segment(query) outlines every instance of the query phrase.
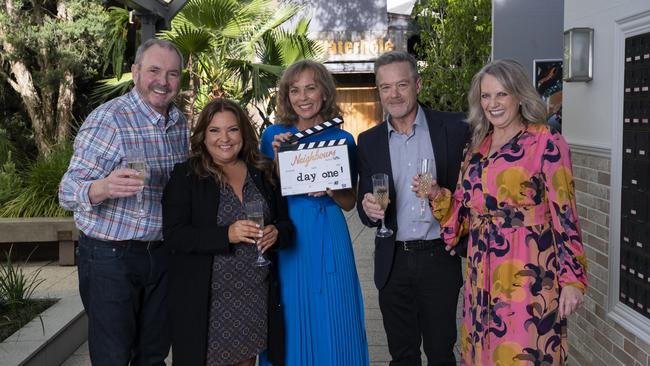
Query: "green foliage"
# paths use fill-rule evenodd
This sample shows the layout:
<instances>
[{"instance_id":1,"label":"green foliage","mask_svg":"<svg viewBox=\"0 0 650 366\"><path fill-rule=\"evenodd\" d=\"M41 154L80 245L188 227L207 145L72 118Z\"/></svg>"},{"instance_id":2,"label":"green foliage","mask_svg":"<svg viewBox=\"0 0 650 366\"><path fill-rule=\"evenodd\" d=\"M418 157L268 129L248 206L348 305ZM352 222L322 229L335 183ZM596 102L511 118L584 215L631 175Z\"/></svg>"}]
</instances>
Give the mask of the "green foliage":
<instances>
[{"instance_id":1,"label":"green foliage","mask_svg":"<svg viewBox=\"0 0 650 366\"><path fill-rule=\"evenodd\" d=\"M6 117L0 121L0 144L4 146L1 149L5 152L10 150L12 152L13 160L19 170L23 168L24 163L36 157L38 152L34 143L32 130L28 118L18 111L13 113L7 113ZM14 102L20 106L19 99ZM0 156L0 162L6 162ZM12 107L5 105L5 108Z\"/></svg>"},{"instance_id":2,"label":"green foliage","mask_svg":"<svg viewBox=\"0 0 650 366\"><path fill-rule=\"evenodd\" d=\"M123 73L123 68L124 53L126 49L128 32L129 11L125 8L121 8L112 6L108 10L108 19L107 23L108 33L108 44L104 49L104 64L102 70L103 75L107 70L111 65L118 82L121 78Z\"/></svg>"},{"instance_id":3,"label":"green foliage","mask_svg":"<svg viewBox=\"0 0 650 366\"><path fill-rule=\"evenodd\" d=\"M132 74L130 73L122 73L123 79L113 78L100 80L90 94L90 102L95 105L103 104L106 101L127 93L133 85Z\"/></svg>"},{"instance_id":4,"label":"green foliage","mask_svg":"<svg viewBox=\"0 0 650 366\"><path fill-rule=\"evenodd\" d=\"M11 156L14 150L13 144L10 140L5 130L0 129L0 165L1 165L11 160Z\"/></svg>"},{"instance_id":5,"label":"green foliage","mask_svg":"<svg viewBox=\"0 0 650 366\"><path fill-rule=\"evenodd\" d=\"M319 46L307 36L309 18L296 19L294 29L284 27L290 19L295 18L302 7L293 3L268 0L190 0L173 20L171 30L162 32L159 36L174 43L183 53L186 65L180 106L184 105L186 116L193 118L202 107L215 97L225 97L237 100L244 106L252 103L257 109L265 121L274 104L273 90L284 68L295 61L304 58L317 58L322 52ZM130 75L125 74L122 79L103 80L92 93L92 102L98 103L124 93L132 84ZM119 22L116 10L112 10L111 15L116 35Z\"/></svg>"},{"instance_id":6,"label":"green foliage","mask_svg":"<svg viewBox=\"0 0 650 366\"><path fill-rule=\"evenodd\" d=\"M41 317L38 315L57 302L57 299L32 299L24 302L22 306L16 309L12 310L7 307L0 304L0 342L9 337L23 326L36 317ZM41 318L41 327L44 333L44 325Z\"/></svg>"},{"instance_id":7,"label":"green foliage","mask_svg":"<svg viewBox=\"0 0 650 366\"><path fill-rule=\"evenodd\" d=\"M0 209L0 217L54 217L69 216L70 213L62 209L58 203L58 189L60 181L68 166L72 153L72 146L64 146L62 147L57 147L50 156L44 158L40 158L28 167L22 178L24 185L17 196L7 202Z\"/></svg>"},{"instance_id":8,"label":"green foliage","mask_svg":"<svg viewBox=\"0 0 650 366\"><path fill-rule=\"evenodd\" d=\"M4 130L0 129L0 206L17 195L21 187L21 180L17 172L15 163L14 163L13 159L15 148Z\"/></svg>"},{"instance_id":9,"label":"green foliage","mask_svg":"<svg viewBox=\"0 0 650 366\"><path fill-rule=\"evenodd\" d=\"M26 273L21 265L19 265L12 261L11 256L12 246L9 251L5 253L6 259L4 263L0 263L0 342L8 337L23 326L36 317L40 317L40 313L55 303L57 299L33 299L34 291L46 280L40 277L42 266L36 269L30 273ZM36 248L35 247L25 261L26 264ZM41 328L44 330L43 320L41 318Z\"/></svg>"},{"instance_id":10,"label":"green foliage","mask_svg":"<svg viewBox=\"0 0 650 366\"><path fill-rule=\"evenodd\" d=\"M85 94L76 87L85 84L98 76L106 41L108 16L102 0L72 0L40 1L14 0L0 2L0 85L10 91L20 102L12 106L28 117L27 125L31 130L29 149L33 143L39 155L48 155L54 145L66 142L70 138L72 122L85 112L83 102L75 104L77 94ZM24 155L32 155L30 150ZM22 149L24 145L16 144Z\"/></svg>"},{"instance_id":11,"label":"green foliage","mask_svg":"<svg viewBox=\"0 0 650 366\"><path fill-rule=\"evenodd\" d=\"M5 253L6 261L0 265L0 304L7 306L10 310L14 312L19 308L25 305L25 303L31 299L36 289L44 282L44 278L38 278L43 268L39 268L28 274L26 274L22 267L13 262L11 258L11 252L13 248L12 246L9 251ZM33 249L29 256L33 253Z\"/></svg>"},{"instance_id":12,"label":"green foliage","mask_svg":"<svg viewBox=\"0 0 650 366\"><path fill-rule=\"evenodd\" d=\"M413 10L420 28L420 43L416 48L419 58L425 62L421 72L423 87L419 96L421 101L435 109L447 111L467 111L467 94L473 75L485 64L489 61L491 50L491 0L419 0Z\"/></svg>"},{"instance_id":13,"label":"green foliage","mask_svg":"<svg viewBox=\"0 0 650 366\"><path fill-rule=\"evenodd\" d=\"M58 83L67 69L72 68L77 76L88 77L95 76L102 60L103 41L107 31L106 26L108 17L101 0L62 0L42 2L35 7L25 4L27 1L14 1L14 5L18 10L16 16L12 16L5 11L4 6L0 7L0 27L11 30L21 30L17 32L0 33L0 36L15 45L13 53L2 54L4 60L22 59L33 72L34 82L38 89L45 89L54 93L58 92ZM66 6L67 14L72 21L58 17L56 7L59 1Z\"/></svg>"},{"instance_id":14,"label":"green foliage","mask_svg":"<svg viewBox=\"0 0 650 366\"><path fill-rule=\"evenodd\" d=\"M172 21L172 29L163 33L160 37L168 39L177 45L183 53L187 62L188 74L192 79L194 96L199 107L215 96L223 96L240 100L242 104L267 102L284 67L299 59L317 57L322 52L313 40L307 37L308 19L298 19L293 29L280 28L301 11L301 7L293 3L279 2L271 0L191 0Z\"/></svg>"},{"instance_id":15,"label":"green foliage","mask_svg":"<svg viewBox=\"0 0 650 366\"><path fill-rule=\"evenodd\" d=\"M22 185L22 181L16 170L16 166L11 159L11 152L9 152L7 160L0 167L0 207L10 200L16 197L19 193Z\"/></svg>"}]
</instances>

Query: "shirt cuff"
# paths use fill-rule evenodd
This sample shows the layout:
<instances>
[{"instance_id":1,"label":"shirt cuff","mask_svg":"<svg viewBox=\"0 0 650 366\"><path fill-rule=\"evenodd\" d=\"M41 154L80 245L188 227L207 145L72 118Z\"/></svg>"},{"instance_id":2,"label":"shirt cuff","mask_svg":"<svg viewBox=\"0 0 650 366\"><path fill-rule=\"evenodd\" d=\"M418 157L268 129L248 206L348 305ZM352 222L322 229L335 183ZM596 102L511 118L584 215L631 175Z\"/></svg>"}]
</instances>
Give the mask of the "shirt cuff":
<instances>
[{"instance_id":1,"label":"shirt cuff","mask_svg":"<svg viewBox=\"0 0 650 366\"><path fill-rule=\"evenodd\" d=\"M90 188L92 184L92 181L81 182L79 189L76 194L75 201L79 203L80 212L81 211L89 212L92 211L94 207L101 205L101 202L94 204L90 202L89 194Z\"/></svg>"}]
</instances>

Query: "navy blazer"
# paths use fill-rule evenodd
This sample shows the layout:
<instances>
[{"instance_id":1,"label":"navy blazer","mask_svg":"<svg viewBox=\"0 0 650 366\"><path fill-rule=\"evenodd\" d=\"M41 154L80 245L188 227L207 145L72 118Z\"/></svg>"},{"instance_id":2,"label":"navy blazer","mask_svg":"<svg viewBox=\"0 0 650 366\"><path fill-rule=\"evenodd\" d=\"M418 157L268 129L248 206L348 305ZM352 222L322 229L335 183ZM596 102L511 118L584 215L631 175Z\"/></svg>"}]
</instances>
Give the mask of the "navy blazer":
<instances>
[{"instance_id":1,"label":"navy blazer","mask_svg":"<svg viewBox=\"0 0 650 366\"><path fill-rule=\"evenodd\" d=\"M372 175L378 173L386 173L389 177L389 195L390 203L385 214L385 225L397 233L396 200L389 148L387 122L386 121L360 134L358 138L357 155L357 167L359 174L357 209L360 219L367 226L374 227L378 226L378 222L373 222L366 216L361 203L365 194L372 191ZM464 113L440 112L422 107L427 121L435 159L438 184L453 191L456 185L463 156L463 150L469 139L469 125L464 122ZM377 289L383 288L389 277L392 268L395 245L395 235L387 238L375 237L375 268L374 279Z\"/></svg>"},{"instance_id":2,"label":"navy blazer","mask_svg":"<svg viewBox=\"0 0 650 366\"><path fill-rule=\"evenodd\" d=\"M172 337L173 359L175 365L205 365L206 359L210 283L212 271L213 255L221 253L229 253L228 227L218 226L216 222L220 195L220 185L211 177L196 176L187 161L175 166L163 195L163 225L164 245L170 250L169 283L169 297ZM278 241L274 248L286 246L293 240L293 225L289 219L286 201L280 194L279 181L275 188L263 177L263 172L251 166L247 166L249 174L269 205L273 220L267 223L275 225L279 232ZM267 357L275 365L284 365L284 328L280 300L279 285L276 266L272 265L269 283ZM272 253L267 252L272 260Z\"/></svg>"}]
</instances>

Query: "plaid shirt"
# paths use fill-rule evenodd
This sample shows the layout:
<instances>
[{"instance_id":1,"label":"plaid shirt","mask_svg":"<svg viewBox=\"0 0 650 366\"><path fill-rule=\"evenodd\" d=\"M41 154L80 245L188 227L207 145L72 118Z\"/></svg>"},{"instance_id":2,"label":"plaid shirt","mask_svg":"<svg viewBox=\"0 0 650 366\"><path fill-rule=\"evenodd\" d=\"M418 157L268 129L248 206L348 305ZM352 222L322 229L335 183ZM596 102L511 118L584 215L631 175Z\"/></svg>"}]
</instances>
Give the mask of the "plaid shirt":
<instances>
[{"instance_id":1,"label":"plaid shirt","mask_svg":"<svg viewBox=\"0 0 650 366\"><path fill-rule=\"evenodd\" d=\"M105 103L93 111L87 118L79 130L74 143L74 152L67 171L61 182L59 192L59 201L63 208L73 211L76 225L81 231L90 237L103 240L162 240L162 208L161 203L162 193L174 165L187 159L188 155L188 128L185 118L176 107L171 106L167 122L164 116L155 111L143 101L137 91L134 89L129 93ZM134 147L144 149L149 172L144 188L144 208L147 213L146 217L138 218L137 211L136 196L116 199L108 199L98 204L90 204L89 191L92 181L106 177L117 168L126 167L125 151Z\"/></svg>"}]
</instances>

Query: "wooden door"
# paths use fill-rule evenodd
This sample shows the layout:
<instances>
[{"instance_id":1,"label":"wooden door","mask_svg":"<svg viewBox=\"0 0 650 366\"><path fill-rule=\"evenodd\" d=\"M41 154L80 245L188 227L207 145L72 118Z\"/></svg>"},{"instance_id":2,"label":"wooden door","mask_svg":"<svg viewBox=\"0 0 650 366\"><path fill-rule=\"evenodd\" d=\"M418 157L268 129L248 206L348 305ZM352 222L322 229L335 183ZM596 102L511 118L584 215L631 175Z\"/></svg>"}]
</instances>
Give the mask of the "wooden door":
<instances>
[{"instance_id":1,"label":"wooden door","mask_svg":"<svg viewBox=\"0 0 650 366\"><path fill-rule=\"evenodd\" d=\"M337 88L337 102L343 113L344 123L342 128L352 134L356 140L359 134L369 128L382 121L382 110L375 86L362 86L360 87L343 87Z\"/></svg>"}]
</instances>

